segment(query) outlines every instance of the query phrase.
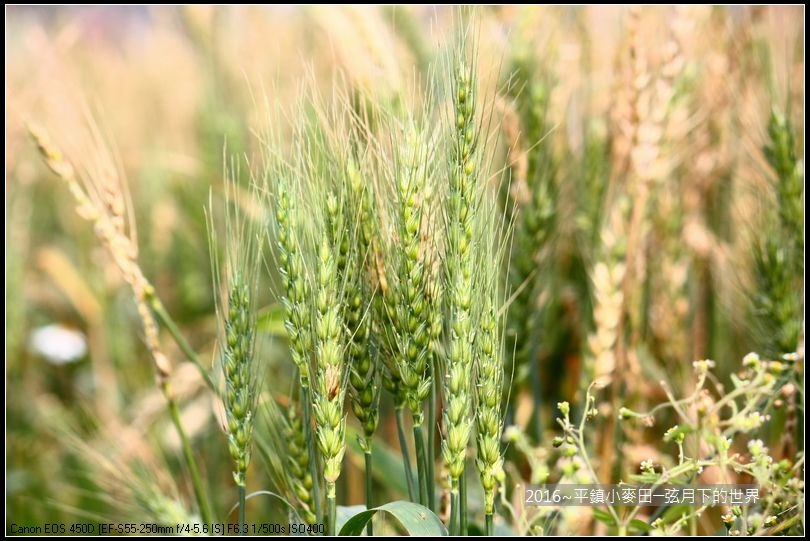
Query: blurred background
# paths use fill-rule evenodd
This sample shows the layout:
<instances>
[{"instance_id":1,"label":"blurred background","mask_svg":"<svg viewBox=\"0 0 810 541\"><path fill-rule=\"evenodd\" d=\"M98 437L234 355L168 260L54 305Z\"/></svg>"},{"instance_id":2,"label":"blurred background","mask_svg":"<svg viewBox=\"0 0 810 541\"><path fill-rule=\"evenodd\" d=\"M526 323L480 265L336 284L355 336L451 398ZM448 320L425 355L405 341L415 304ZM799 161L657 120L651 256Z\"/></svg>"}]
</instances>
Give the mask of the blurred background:
<instances>
[{"instance_id":1,"label":"blurred background","mask_svg":"<svg viewBox=\"0 0 810 541\"><path fill-rule=\"evenodd\" d=\"M141 267L197 352L212 360L216 327L204 206L221 193L224 154L255 156L268 102L293 110L306 83L328 94L336 77L382 101L417 89L447 45L455 15L446 8L297 7L7 7L6 12L6 518L22 525L127 516L132 480L141 478L132 461L178 502L190 501L176 441L157 387L130 290L86 221L78 216L67 188L45 167L27 133L28 123L44 126L69 156L93 151L83 138L90 117L109 146L131 192ZM676 389L689 390L692 359L714 358L721 376L734 371L747 351L782 352L751 303L758 293L752 258L753 248L777 209L774 175L764 155L771 112L775 107L793 124L800 158L804 148L804 11L802 7L646 8L630 32L626 8L498 7L479 11L479 71L501 133L498 157L515 178L548 191L554 221L538 250L537 286L526 301L536 308L529 361L517 375L508 419L540 443L553 426L550 404L562 399L575 400L588 371L588 336L595 326L592 276L602 253L597 249L605 191L627 175L625 162L639 143L626 130L635 121L626 95L645 86L637 79L646 68L672 90L656 135L654 210L642 228L644 256L633 298L635 394L643 402L660 399L657 381L667 378ZM230 460L217 420L218 406L170 339L163 339L185 422L211 487L230 487ZM269 390L283 398L289 391L292 371L282 340L268 346ZM346 504L362 502L362 454L350 451L340 491ZM628 440L622 452L632 461L659 452L646 439ZM396 429L389 415L381 424L380 439L396 449ZM272 484L260 466L249 486L257 491ZM217 509L231 508L233 494L213 490ZM270 498L257 498L250 505L281 513ZM524 476L529 465L518 463L509 475ZM265 303L271 314L274 300L267 287ZM803 296L803 283L787 291Z\"/></svg>"}]
</instances>

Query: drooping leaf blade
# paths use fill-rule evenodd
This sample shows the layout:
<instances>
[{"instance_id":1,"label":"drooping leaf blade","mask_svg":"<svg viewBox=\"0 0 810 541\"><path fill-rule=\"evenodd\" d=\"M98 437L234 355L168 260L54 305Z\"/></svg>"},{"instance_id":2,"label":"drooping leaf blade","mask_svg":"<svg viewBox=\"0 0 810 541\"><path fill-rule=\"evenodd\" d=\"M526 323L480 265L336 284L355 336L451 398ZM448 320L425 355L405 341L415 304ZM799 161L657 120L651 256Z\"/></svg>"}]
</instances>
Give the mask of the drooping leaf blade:
<instances>
[{"instance_id":1,"label":"drooping leaf blade","mask_svg":"<svg viewBox=\"0 0 810 541\"><path fill-rule=\"evenodd\" d=\"M409 536L446 536L448 533L443 523L431 510L418 504L406 501L396 501L358 513L348 520L340 530L339 535L345 535L358 536L362 534L366 525L376 513L386 513L393 517L404 529Z\"/></svg>"}]
</instances>

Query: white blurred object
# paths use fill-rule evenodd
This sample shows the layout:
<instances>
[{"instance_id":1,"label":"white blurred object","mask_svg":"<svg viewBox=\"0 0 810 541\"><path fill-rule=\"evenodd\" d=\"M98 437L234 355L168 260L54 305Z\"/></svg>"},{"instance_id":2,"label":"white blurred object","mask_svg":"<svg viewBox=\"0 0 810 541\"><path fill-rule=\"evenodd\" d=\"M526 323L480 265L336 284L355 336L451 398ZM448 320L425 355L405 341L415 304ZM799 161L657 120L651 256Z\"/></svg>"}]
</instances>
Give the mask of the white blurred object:
<instances>
[{"instance_id":1,"label":"white blurred object","mask_svg":"<svg viewBox=\"0 0 810 541\"><path fill-rule=\"evenodd\" d=\"M57 324L52 324L35 329L31 334L29 341L30 349L46 358L51 364L58 365L68 364L77 361L87 354L87 342L84 334L76 330Z\"/></svg>"}]
</instances>

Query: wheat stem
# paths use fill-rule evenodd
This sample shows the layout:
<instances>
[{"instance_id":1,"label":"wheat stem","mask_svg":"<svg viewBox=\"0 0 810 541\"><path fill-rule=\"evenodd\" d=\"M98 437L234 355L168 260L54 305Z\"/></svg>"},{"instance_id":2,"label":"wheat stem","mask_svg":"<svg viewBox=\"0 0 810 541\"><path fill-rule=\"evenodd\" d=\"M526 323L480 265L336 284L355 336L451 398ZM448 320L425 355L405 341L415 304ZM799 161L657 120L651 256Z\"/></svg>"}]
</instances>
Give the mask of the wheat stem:
<instances>
[{"instance_id":1,"label":"wheat stem","mask_svg":"<svg viewBox=\"0 0 810 541\"><path fill-rule=\"evenodd\" d=\"M429 372L428 376L431 383L428 408L428 439L427 446L428 486L429 490L428 497L429 507L433 512L438 512L436 497L436 489L435 485L436 479L435 469L436 453L437 411L439 396L439 388L440 382L437 376L440 365L440 356L442 349L441 341L444 323L444 314L442 308L443 291L437 267L431 277L431 285L429 289L428 304L431 314L428 368Z\"/></svg>"},{"instance_id":2,"label":"wheat stem","mask_svg":"<svg viewBox=\"0 0 810 541\"><path fill-rule=\"evenodd\" d=\"M370 510L373 506L373 479L372 456L370 450L364 453L365 461L365 490L366 508ZM368 536L373 536L373 528L372 521L369 519L366 530Z\"/></svg>"},{"instance_id":3,"label":"wheat stem","mask_svg":"<svg viewBox=\"0 0 810 541\"><path fill-rule=\"evenodd\" d=\"M224 382L224 389L221 397L225 412L225 430L227 437L228 450L234 465L233 478L239 492L239 534L245 534L245 496L247 471L250 464L257 399L256 343L257 335L255 308L262 233L241 211L236 204L236 171L232 168L226 172L227 179L224 228L226 237L224 249L224 265L220 265L218 244L212 214L208 218L210 251L215 288L227 293L221 300L217 297L216 310L218 318L219 362ZM213 197L210 203L213 213Z\"/></svg>"},{"instance_id":4,"label":"wheat stem","mask_svg":"<svg viewBox=\"0 0 810 541\"><path fill-rule=\"evenodd\" d=\"M467 481L466 470L459 479L459 535L466 536L468 527L467 504ZM465 470L466 468L466 461L465 463Z\"/></svg>"},{"instance_id":5,"label":"wheat stem","mask_svg":"<svg viewBox=\"0 0 810 541\"><path fill-rule=\"evenodd\" d=\"M557 195L555 184L556 166L554 162L549 134L548 110L551 95L549 86L536 71L532 55L522 54L514 60L515 86L515 108L506 119L517 157L511 160L512 180L509 191L515 204L514 211L507 200L502 202L502 210L508 217L514 212L515 228L509 266L510 289L516 292L510 307L508 320L510 340L507 373L514 373L514 386L521 387L528 376L534 403L530 433L539 442L542 436L542 392L538 352L540 319L543 308L538 301L541 291L554 291L542 278L538 269L542 253L547 247L553 232ZM522 150L521 138L534 146L529 150ZM518 393L512 391L509 395L512 407Z\"/></svg>"},{"instance_id":6,"label":"wheat stem","mask_svg":"<svg viewBox=\"0 0 810 541\"><path fill-rule=\"evenodd\" d=\"M427 447L427 468L428 490L428 506L432 511L436 512L436 490L434 485L435 481L435 449L436 415L437 387L439 383L435 377L435 362L431 361L429 367L429 377L431 381L431 392L429 397L427 421L428 428Z\"/></svg>"},{"instance_id":7,"label":"wheat stem","mask_svg":"<svg viewBox=\"0 0 810 541\"><path fill-rule=\"evenodd\" d=\"M404 425L404 405L395 408L395 413L398 437L402 458L407 484L409 500L416 503L416 491L412 468L411 467L406 435Z\"/></svg>"},{"instance_id":8,"label":"wheat stem","mask_svg":"<svg viewBox=\"0 0 810 541\"><path fill-rule=\"evenodd\" d=\"M189 361L193 363L203 378L209 389L216 390L216 387L210 374L209 370L205 368L200 359L166 309L162 302L156 294L153 288L149 287L145 293L145 298L157 319L168 331L177 345Z\"/></svg>"},{"instance_id":9,"label":"wheat stem","mask_svg":"<svg viewBox=\"0 0 810 541\"><path fill-rule=\"evenodd\" d=\"M427 299L428 275L425 251L422 245L423 223L427 216L425 212L429 196L427 163L428 159L421 133L412 119L403 132L404 141L399 149L395 179L397 202L397 221L400 244L394 252L396 273L395 292L396 365L408 408L411 414L415 441L420 504L427 506L427 470L424 440L416 441L416 437L423 438L422 427L424 420L423 403L430 393L429 371L431 314Z\"/></svg>"},{"instance_id":10,"label":"wheat stem","mask_svg":"<svg viewBox=\"0 0 810 541\"><path fill-rule=\"evenodd\" d=\"M246 514L245 510L246 498L246 487L243 485L239 485L238 488L239 505L238 518L240 535L244 535L247 533L246 528L245 516Z\"/></svg>"},{"instance_id":11,"label":"wheat stem","mask_svg":"<svg viewBox=\"0 0 810 541\"><path fill-rule=\"evenodd\" d=\"M421 425L414 425L413 428L414 443L416 451L419 491L419 503L424 506L428 506L428 484L424 437Z\"/></svg>"},{"instance_id":12,"label":"wheat stem","mask_svg":"<svg viewBox=\"0 0 810 541\"><path fill-rule=\"evenodd\" d=\"M327 526L327 536L336 536L336 487L335 482L327 481L327 516L326 520Z\"/></svg>"},{"instance_id":13,"label":"wheat stem","mask_svg":"<svg viewBox=\"0 0 810 541\"><path fill-rule=\"evenodd\" d=\"M252 438L255 403L256 398L253 368L253 354L255 329L250 309L251 304L249 288L241 279L240 272L236 272L227 306L222 361L226 387L224 397L229 452L236 466L233 475L239 491L240 501L240 534L244 528L244 511L243 502L247 470L250 460L250 446Z\"/></svg>"},{"instance_id":14,"label":"wheat stem","mask_svg":"<svg viewBox=\"0 0 810 541\"><path fill-rule=\"evenodd\" d=\"M449 523L449 532L451 536L455 536L459 535L459 494L457 485L451 486L451 505Z\"/></svg>"}]
</instances>

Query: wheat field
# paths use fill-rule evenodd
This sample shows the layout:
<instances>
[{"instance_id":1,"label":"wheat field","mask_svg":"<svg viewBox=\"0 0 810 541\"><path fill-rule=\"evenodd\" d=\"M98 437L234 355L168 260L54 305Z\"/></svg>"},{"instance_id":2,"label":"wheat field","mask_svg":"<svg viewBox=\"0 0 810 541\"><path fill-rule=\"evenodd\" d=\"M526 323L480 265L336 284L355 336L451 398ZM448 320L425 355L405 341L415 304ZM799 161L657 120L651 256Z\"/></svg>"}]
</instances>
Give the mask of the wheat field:
<instances>
[{"instance_id":1,"label":"wheat field","mask_svg":"<svg viewBox=\"0 0 810 541\"><path fill-rule=\"evenodd\" d=\"M804 8L800 6L515 7L346 6L108 7L6 7L6 534L414 535L804 535ZM616 485L656 490L714 487L756 491L746 501L607 500L605 490ZM563 505L563 487L587 487L591 505Z\"/></svg>"}]
</instances>

